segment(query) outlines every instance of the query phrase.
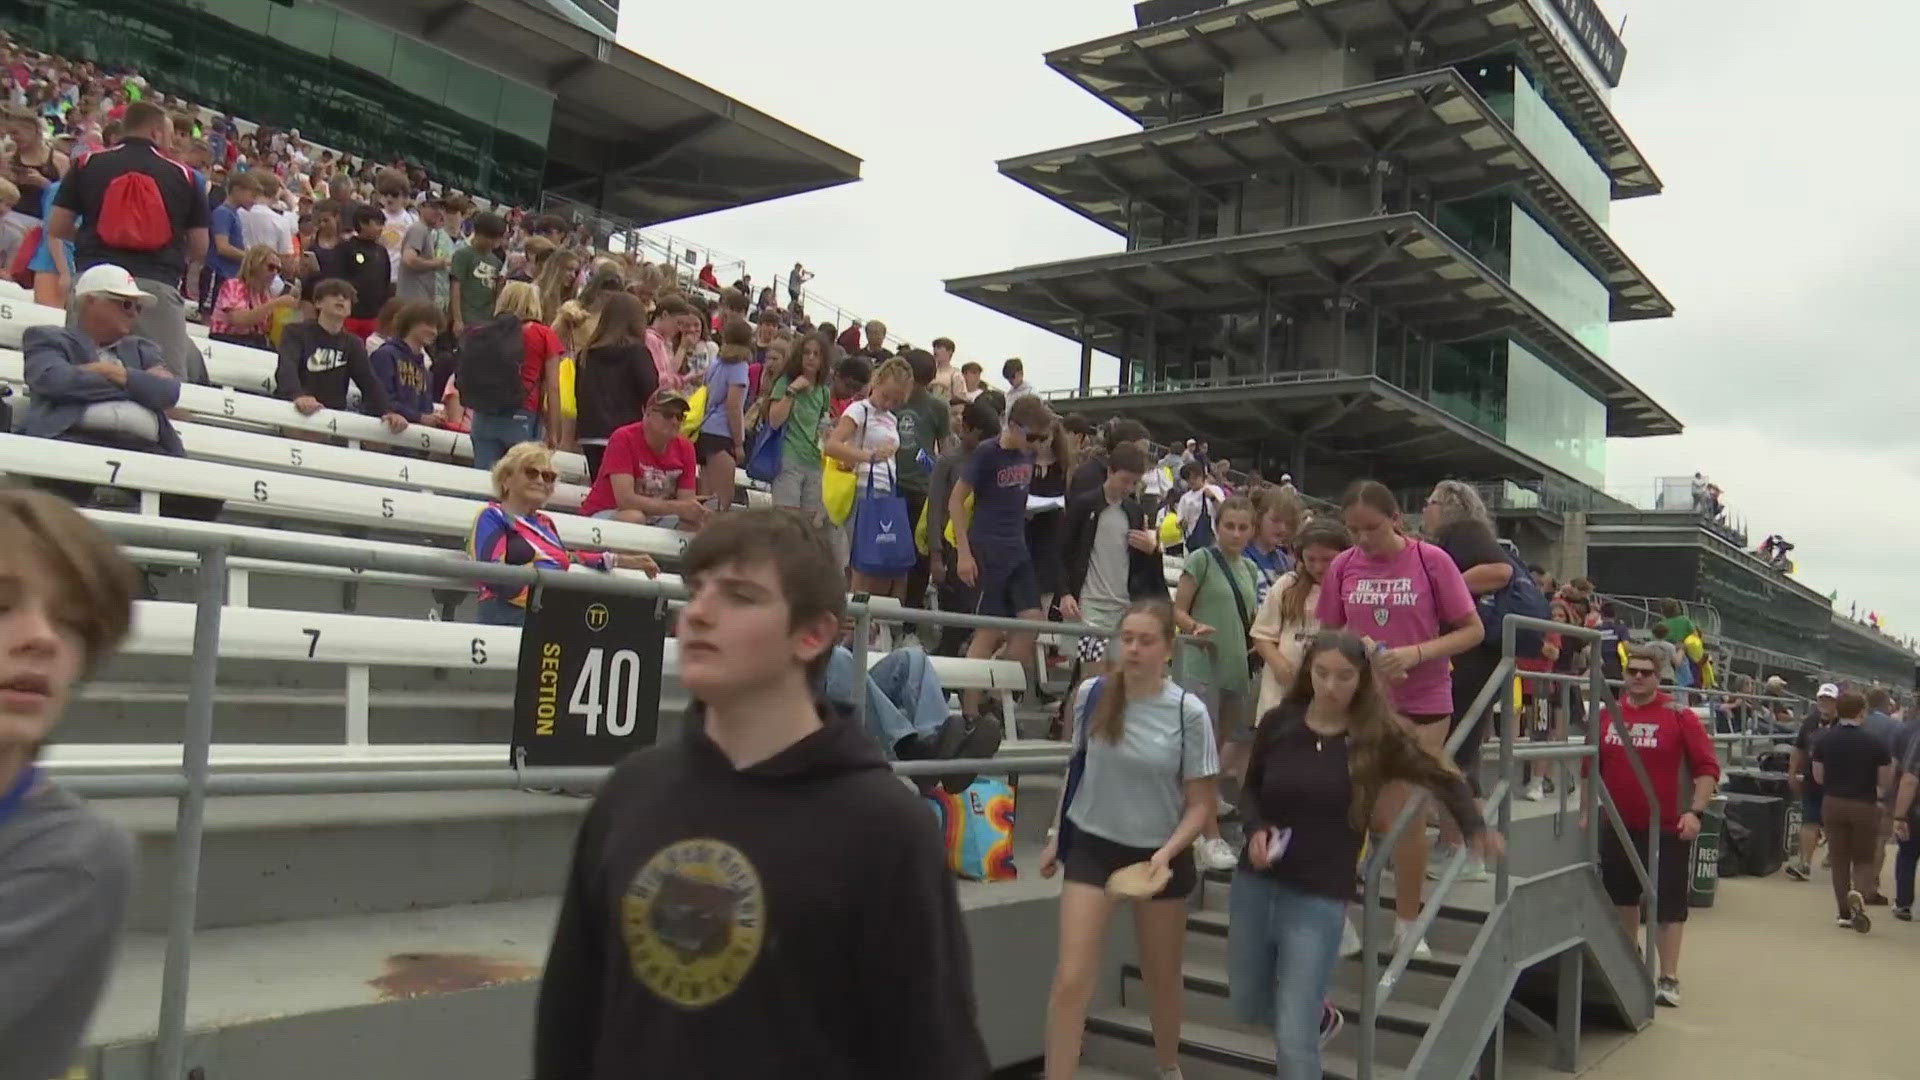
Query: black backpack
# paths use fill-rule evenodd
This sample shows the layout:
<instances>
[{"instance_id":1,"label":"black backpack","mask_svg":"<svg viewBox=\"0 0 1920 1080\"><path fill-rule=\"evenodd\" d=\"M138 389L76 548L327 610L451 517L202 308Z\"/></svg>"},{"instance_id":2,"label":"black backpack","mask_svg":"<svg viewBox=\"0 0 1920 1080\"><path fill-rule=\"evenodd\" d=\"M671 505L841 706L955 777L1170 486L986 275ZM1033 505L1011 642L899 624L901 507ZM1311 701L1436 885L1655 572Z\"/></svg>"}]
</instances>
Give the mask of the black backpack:
<instances>
[{"instance_id":1,"label":"black backpack","mask_svg":"<svg viewBox=\"0 0 1920 1080\"><path fill-rule=\"evenodd\" d=\"M457 374L457 387L463 407L484 414L506 413L525 408L526 393L520 372L525 353L522 334L522 320L516 315L506 314L468 330L460 341Z\"/></svg>"}]
</instances>

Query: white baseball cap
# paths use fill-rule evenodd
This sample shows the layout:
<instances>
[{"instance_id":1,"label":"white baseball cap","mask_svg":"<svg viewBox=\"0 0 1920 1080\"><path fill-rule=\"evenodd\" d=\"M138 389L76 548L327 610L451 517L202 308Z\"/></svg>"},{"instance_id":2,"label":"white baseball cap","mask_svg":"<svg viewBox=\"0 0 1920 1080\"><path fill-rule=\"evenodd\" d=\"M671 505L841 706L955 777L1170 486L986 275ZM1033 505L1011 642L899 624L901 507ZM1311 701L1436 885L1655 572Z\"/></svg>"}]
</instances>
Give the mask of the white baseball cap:
<instances>
[{"instance_id":1,"label":"white baseball cap","mask_svg":"<svg viewBox=\"0 0 1920 1080\"><path fill-rule=\"evenodd\" d=\"M1830 683L1824 683L1817 689L1816 698L1838 698L1840 691L1836 684Z\"/></svg>"},{"instance_id":2,"label":"white baseball cap","mask_svg":"<svg viewBox=\"0 0 1920 1080\"><path fill-rule=\"evenodd\" d=\"M153 295L141 289L128 271L119 266L111 264L98 264L84 271L74 283L73 292L76 297L97 294L138 301L142 307L150 306L156 299Z\"/></svg>"}]
</instances>

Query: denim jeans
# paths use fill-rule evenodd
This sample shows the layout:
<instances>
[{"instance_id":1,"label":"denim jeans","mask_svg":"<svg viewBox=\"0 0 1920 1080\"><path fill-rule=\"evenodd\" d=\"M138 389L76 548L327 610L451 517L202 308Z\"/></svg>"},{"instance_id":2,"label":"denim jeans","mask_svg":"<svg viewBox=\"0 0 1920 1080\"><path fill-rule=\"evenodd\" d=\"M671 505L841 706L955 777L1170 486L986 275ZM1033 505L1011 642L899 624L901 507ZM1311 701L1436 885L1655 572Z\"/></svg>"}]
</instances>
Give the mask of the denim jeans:
<instances>
[{"instance_id":1,"label":"denim jeans","mask_svg":"<svg viewBox=\"0 0 1920 1080\"><path fill-rule=\"evenodd\" d=\"M1893 874L1895 885L1894 905L1900 907L1911 907L1915 899L1915 878L1916 866L1920 864L1920 835L1913 835L1911 826L1909 840L1899 842L1896 851Z\"/></svg>"},{"instance_id":2,"label":"denim jeans","mask_svg":"<svg viewBox=\"0 0 1920 1080\"><path fill-rule=\"evenodd\" d=\"M1275 1030L1277 1075L1282 1080L1319 1080L1322 1074L1319 1035L1321 1013L1339 951L1346 906L1342 901L1310 894L1243 869L1234 873L1230 894L1229 959L1230 999L1237 1018L1246 1023L1271 1023Z\"/></svg>"},{"instance_id":3,"label":"denim jeans","mask_svg":"<svg viewBox=\"0 0 1920 1080\"><path fill-rule=\"evenodd\" d=\"M896 744L908 735L936 733L946 721L949 711L945 692L924 651L915 647L903 647L886 654L870 670L864 680L866 730L879 742L887 759L894 760ZM823 682L822 692L830 703L850 709L854 706L855 660L849 649L835 645Z\"/></svg>"},{"instance_id":4,"label":"denim jeans","mask_svg":"<svg viewBox=\"0 0 1920 1080\"><path fill-rule=\"evenodd\" d=\"M470 433L473 449L474 467L484 470L490 469L505 453L508 448L519 443L533 440L535 436L534 415L525 409L503 413L491 414L473 413Z\"/></svg>"},{"instance_id":5,"label":"denim jeans","mask_svg":"<svg viewBox=\"0 0 1920 1080\"><path fill-rule=\"evenodd\" d=\"M525 626L526 610L503 597L494 596L480 600L478 608L478 622L484 625L513 626Z\"/></svg>"}]
</instances>

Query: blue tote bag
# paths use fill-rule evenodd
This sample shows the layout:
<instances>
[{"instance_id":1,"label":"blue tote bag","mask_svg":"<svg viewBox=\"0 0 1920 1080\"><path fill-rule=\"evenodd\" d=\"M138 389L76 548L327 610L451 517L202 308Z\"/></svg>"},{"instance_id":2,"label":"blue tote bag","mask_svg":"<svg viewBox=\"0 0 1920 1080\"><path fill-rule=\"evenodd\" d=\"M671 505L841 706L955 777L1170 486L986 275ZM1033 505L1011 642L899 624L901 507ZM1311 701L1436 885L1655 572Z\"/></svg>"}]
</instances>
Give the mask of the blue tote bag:
<instances>
[{"instance_id":1,"label":"blue tote bag","mask_svg":"<svg viewBox=\"0 0 1920 1080\"><path fill-rule=\"evenodd\" d=\"M782 427L763 422L756 429L751 438L744 467L750 479L764 483L772 483L780 473L782 465Z\"/></svg>"},{"instance_id":2,"label":"blue tote bag","mask_svg":"<svg viewBox=\"0 0 1920 1080\"><path fill-rule=\"evenodd\" d=\"M853 570L875 577L904 577L916 564L918 556L914 535L914 523L909 514L907 500L894 487L889 494L875 495L873 488L874 468L870 465L865 489L857 492L850 519L850 564Z\"/></svg>"}]
</instances>

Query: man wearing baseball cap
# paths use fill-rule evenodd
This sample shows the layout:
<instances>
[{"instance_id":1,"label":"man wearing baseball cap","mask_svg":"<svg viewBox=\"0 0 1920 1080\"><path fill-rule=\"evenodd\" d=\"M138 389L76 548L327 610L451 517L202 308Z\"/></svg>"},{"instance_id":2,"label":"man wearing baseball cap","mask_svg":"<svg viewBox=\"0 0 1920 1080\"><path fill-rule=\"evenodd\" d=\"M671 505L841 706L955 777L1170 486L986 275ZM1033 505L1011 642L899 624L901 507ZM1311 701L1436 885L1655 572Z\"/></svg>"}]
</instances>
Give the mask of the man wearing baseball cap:
<instances>
[{"instance_id":1,"label":"man wearing baseball cap","mask_svg":"<svg viewBox=\"0 0 1920 1080\"><path fill-rule=\"evenodd\" d=\"M697 464L693 444L679 432L691 405L679 390L661 388L654 393L641 420L617 428L608 439L606 449L590 491L581 504L581 513L594 517L696 532L707 520L710 510L694 496Z\"/></svg>"},{"instance_id":2,"label":"man wearing baseball cap","mask_svg":"<svg viewBox=\"0 0 1920 1080\"><path fill-rule=\"evenodd\" d=\"M40 325L27 328L22 341L24 375L32 399L16 431L21 434L140 452L184 456L182 444L166 413L178 403L180 384L155 342L132 333L137 318L156 301L124 268L114 264L98 264L82 272L75 282L70 306L72 327ZM221 508L219 501L163 495L163 513L209 519ZM92 485L43 480L39 484L79 503L90 497Z\"/></svg>"},{"instance_id":3,"label":"man wearing baseball cap","mask_svg":"<svg viewBox=\"0 0 1920 1080\"><path fill-rule=\"evenodd\" d=\"M1790 757L1789 782L1791 791L1801 799L1802 807L1798 859L1789 861L1784 870L1795 881L1808 881L1813 853L1817 846L1821 830L1821 808L1825 793L1813 778L1811 767L1815 748L1837 717L1839 689L1834 683L1822 683L1817 691L1814 711L1803 720Z\"/></svg>"}]
</instances>

